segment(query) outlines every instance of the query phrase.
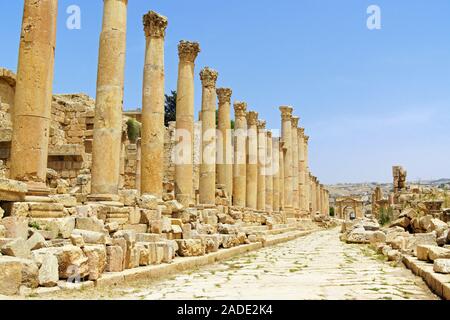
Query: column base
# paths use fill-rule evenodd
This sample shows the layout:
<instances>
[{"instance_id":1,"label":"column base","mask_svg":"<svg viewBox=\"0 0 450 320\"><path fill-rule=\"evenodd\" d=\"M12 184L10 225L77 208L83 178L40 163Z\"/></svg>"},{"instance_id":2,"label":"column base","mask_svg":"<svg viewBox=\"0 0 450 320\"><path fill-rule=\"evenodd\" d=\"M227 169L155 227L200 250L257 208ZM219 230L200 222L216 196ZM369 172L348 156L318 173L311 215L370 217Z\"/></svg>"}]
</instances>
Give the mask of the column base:
<instances>
[{"instance_id":1,"label":"column base","mask_svg":"<svg viewBox=\"0 0 450 320\"><path fill-rule=\"evenodd\" d=\"M26 195L31 196L41 196L45 197L49 195L50 193L50 188L46 186L46 184L45 183L37 182L26 182L28 189Z\"/></svg>"},{"instance_id":2,"label":"column base","mask_svg":"<svg viewBox=\"0 0 450 320\"><path fill-rule=\"evenodd\" d=\"M195 204L191 196L192 195L181 194L177 194L176 196L176 200L185 207L195 207Z\"/></svg>"}]
</instances>

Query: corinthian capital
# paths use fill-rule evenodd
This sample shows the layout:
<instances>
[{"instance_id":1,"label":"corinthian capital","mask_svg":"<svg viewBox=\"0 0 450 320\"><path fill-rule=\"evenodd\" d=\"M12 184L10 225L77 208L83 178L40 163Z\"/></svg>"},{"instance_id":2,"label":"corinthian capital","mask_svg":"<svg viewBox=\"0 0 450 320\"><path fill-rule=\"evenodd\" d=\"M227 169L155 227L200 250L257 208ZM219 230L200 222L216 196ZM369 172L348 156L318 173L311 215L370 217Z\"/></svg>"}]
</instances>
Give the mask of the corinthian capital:
<instances>
[{"instance_id":1,"label":"corinthian capital","mask_svg":"<svg viewBox=\"0 0 450 320\"><path fill-rule=\"evenodd\" d=\"M293 128L297 128L298 127L299 119L300 121L299 117L295 116L291 118L291 123Z\"/></svg>"},{"instance_id":2,"label":"corinthian capital","mask_svg":"<svg viewBox=\"0 0 450 320\"><path fill-rule=\"evenodd\" d=\"M197 57L199 52L200 52L200 47L199 43L195 42L191 42L182 40L179 44L178 47L179 58L181 61L193 63Z\"/></svg>"},{"instance_id":3,"label":"corinthian capital","mask_svg":"<svg viewBox=\"0 0 450 320\"><path fill-rule=\"evenodd\" d=\"M166 37L165 36L165 32L168 24L168 20L166 17L159 14L153 11L151 11L146 14L143 17L144 30L147 37L162 38Z\"/></svg>"},{"instance_id":4,"label":"corinthian capital","mask_svg":"<svg viewBox=\"0 0 450 320\"><path fill-rule=\"evenodd\" d=\"M302 138L304 135L305 129L303 128L298 128L298 133Z\"/></svg>"},{"instance_id":5,"label":"corinthian capital","mask_svg":"<svg viewBox=\"0 0 450 320\"><path fill-rule=\"evenodd\" d=\"M258 113L254 111L249 111L246 116L248 126L253 125L257 125L258 119Z\"/></svg>"},{"instance_id":6,"label":"corinthian capital","mask_svg":"<svg viewBox=\"0 0 450 320\"><path fill-rule=\"evenodd\" d=\"M270 130L266 132L266 134L268 138L272 138L272 130L271 132Z\"/></svg>"},{"instance_id":7,"label":"corinthian capital","mask_svg":"<svg viewBox=\"0 0 450 320\"><path fill-rule=\"evenodd\" d=\"M306 144L308 144L309 140L310 137L306 135L305 135L304 139Z\"/></svg>"},{"instance_id":8,"label":"corinthian capital","mask_svg":"<svg viewBox=\"0 0 450 320\"><path fill-rule=\"evenodd\" d=\"M210 67L206 67L200 71L200 78L202 82L203 87L211 88L212 87L214 88L216 85L217 80L218 76L218 72L214 70L209 68Z\"/></svg>"},{"instance_id":9,"label":"corinthian capital","mask_svg":"<svg viewBox=\"0 0 450 320\"><path fill-rule=\"evenodd\" d=\"M258 131L259 130L264 130L266 127L266 121L262 120L259 120L257 124Z\"/></svg>"},{"instance_id":10,"label":"corinthian capital","mask_svg":"<svg viewBox=\"0 0 450 320\"><path fill-rule=\"evenodd\" d=\"M220 104L230 103L231 98L232 94L232 90L229 88L218 88L216 91L219 101Z\"/></svg>"},{"instance_id":11,"label":"corinthian capital","mask_svg":"<svg viewBox=\"0 0 450 320\"><path fill-rule=\"evenodd\" d=\"M245 102L241 102L237 101L239 102L234 102L235 117L246 117L247 104Z\"/></svg>"},{"instance_id":12,"label":"corinthian capital","mask_svg":"<svg viewBox=\"0 0 450 320\"><path fill-rule=\"evenodd\" d=\"M292 116L293 108L288 106L282 106L278 109L280 109L281 113L282 120L291 120Z\"/></svg>"}]
</instances>

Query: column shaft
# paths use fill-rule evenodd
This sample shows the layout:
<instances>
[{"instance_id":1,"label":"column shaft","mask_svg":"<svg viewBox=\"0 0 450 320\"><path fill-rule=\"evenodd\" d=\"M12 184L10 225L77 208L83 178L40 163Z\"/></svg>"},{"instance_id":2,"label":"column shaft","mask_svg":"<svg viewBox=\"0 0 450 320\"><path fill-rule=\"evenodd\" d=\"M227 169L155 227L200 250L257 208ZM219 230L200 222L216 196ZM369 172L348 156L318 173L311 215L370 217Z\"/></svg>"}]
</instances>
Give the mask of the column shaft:
<instances>
[{"instance_id":1,"label":"column shaft","mask_svg":"<svg viewBox=\"0 0 450 320\"><path fill-rule=\"evenodd\" d=\"M97 89L93 136L92 165L92 195L117 195L118 191L120 172L120 160L122 129L122 116L124 81L125 58L126 48L127 6L127 0L104 0L104 6L102 31L100 37L100 43L98 63Z\"/></svg>"},{"instance_id":2,"label":"column shaft","mask_svg":"<svg viewBox=\"0 0 450 320\"><path fill-rule=\"evenodd\" d=\"M266 145L267 141L265 127L266 124L265 121L259 121L257 127L258 125L258 168L257 191L257 210L264 211L266 207L266 166Z\"/></svg>"},{"instance_id":3,"label":"column shaft","mask_svg":"<svg viewBox=\"0 0 450 320\"><path fill-rule=\"evenodd\" d=\"M257 130L258 112L251 111L247 113L247 159L246 182L246 207L255 210L257 209L258 178L258 128Z\"/></svg>"},{"instance_id":4,"label":"column shaft","mask_svg":"<svg viewBox=\"0 0 450 320\"><path fill-rule=\"evenodd\" d=\"M215 205L216 178L216 107L217 103L216 84L218 73L210 68L205 68L200 72L200 77L202 81L202 149L202 160L200 168L199 195L200 204L206 204Z\"/></svg>"},{"instance_id":5,"label":"column shaft","mask_svg":"<svg viewBox=\"0 0 450 320\"><path fill-rule=\"evenodd\" d=\"M220 135L217 139L217 162L216 166L217 170L217 183L225 185L228 196L231 197L233 188L233 170L232 157L233 153L232 146L232 137L230 113L232 89L227 88L220 88L216 90L219 99L218 118L218 128Z\"/></svg>"},{"instance_id":6,"label":"column shaft","mask_svg":"<svg viewBox=\"0 0 450 320\"><path fill-rule=\"evenodd\" d=\"M233 206L245 207L246 203L246 140L247 131L246 112L247 105L243 102L234 102L235 116L234 148L233 183Z\"/></svg>"},{"instance_id":7,"label":"column shaft","mask_svg":"<svg viewBox=\"0 0 450 320\"><path fill-rule=\"evenodd\" d=\"M39 1L25 0L19 51L18 66L14 106L13 133L12 133L10 178L28 182L29 190L46 192L46 180L50 121L51 117L52 90L54 70L54 56L56 41L57 0Z\"/></svg>"},{"instance_id":8,"label":"column shaft","mask_svg":"<svg viewBox=\"0 0 450 320\"><path fill-rule=\"evenodd\" d=\"M165 78L164 69L164 43L165 31L168 22L166 18L154 12L150 12L144 16L144 28L146 36L146 48L143 83L142 123L141 140L141 192L155 195L162 199L163 187L163 182L164 140L165 133L164 118L164 102L165 104L164 85Z\"/></svg>"},{"instance_id":9,"label":"column shaft","mask_svg":"<svg viewBox=\"0 0 450 320\"><path fill-rule=\"evenodd\" d=\"M298 129L297 131L299 119L298 117L292 117L291 125L292 125L292 157L293 191L293 206L297 213L300 207L299 204L299 180L298 176L299 170L298 163L299 165L298 146Z\"/></svg>"},{"instance_id":10,"label":"column shaft","mask_svg":"<svg viewBox=\"0 0 450 320\"><path fill-rule=\"evenodd\" d=\"M282 137L284 144L285 149L284 160L284 203L286 211L292 210L293 206L293 180L292 163L293 159L292 148L292 127L291 123L292 113L292 107L280 107L280 111L282 112ZM291 217L292 212L288 212L288 217Z\"/></svg>"},{"instance_id":11,"label":"column shaft","mask_svg":"<svg viewBox=\"0 0 450 320\"><path fill-rule=\"evenodd\" d=\"M274 211L273 202L273 191L274 193L273 180L274 176L273 171L273 149L272 136L272 132L268 131L266 133L266 157L265 170L266 168L265 185L266 199L265 211L270 213Z\"/></svg>"},{"instance_id":12,"label":"column shaft","mask_svg":"<svg viewBox=\"0 0 450 320\"><path fill-rule=\"evenodd\" d=\"M280 152L279 137L278 139L277 137L272 139L272 162L273 184L273 211L275 212L279 212L280 210Z\"/></svg>"},{"instance_id":13,"label":"column shaft","mask_svg":"<svg viewBox=\"0 0 450 320\"><path fill-rule=\"evenodd\" d=\"M194 203L193 172L193 151L194 129L194 79L195 59L200 51L199 44L194 42L181 41L178 47L179 57L179 63L177 89L176 122L176 141L177 143L175 155L175 191L177 200L182 204L186 206Z\"/></svg>"}]
</instances>

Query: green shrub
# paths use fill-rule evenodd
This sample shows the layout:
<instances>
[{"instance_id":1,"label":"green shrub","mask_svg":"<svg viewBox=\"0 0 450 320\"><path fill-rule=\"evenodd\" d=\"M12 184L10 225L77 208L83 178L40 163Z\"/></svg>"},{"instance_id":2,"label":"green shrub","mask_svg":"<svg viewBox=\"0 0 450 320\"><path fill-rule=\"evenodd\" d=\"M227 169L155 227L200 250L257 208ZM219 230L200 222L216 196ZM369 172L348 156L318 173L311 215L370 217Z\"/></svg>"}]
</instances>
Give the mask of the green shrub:
<instances>
[{"instance_id":1,"label":"green shrub","mask_svg":"<svg viewBox=\"0 0 450 320\"><path fill-rule=\"evenodd\" d=\"M335 215L335 212L334 207L330 207L329 211L329 215L332 217L336 216Z\"/></svg>"},{"instance_id":2,"label":"green shrub","mask_svg":"<svg viewBox=\"0 0 450 320\"><path fill-rule=\"evenodd\" d=\"M132 143L136 143L137 139L140 137L141 131L141 125L137 120L133 119L129 119L126 124L127 124L127 132L128 138Z\"/></svg>"},{"instance_id":3,"label":"green shrub","mask_svg":"<svg viewBox=\"0 0 450 320\"><path fill-rule=\"evenodd\" d=\"M388 208L388 210L383 209L385 208L380 208L378 217L378 221L381 226L384 226L391 223L393 219L393 212L392 208Z\"/></svg>"}]
</instances>

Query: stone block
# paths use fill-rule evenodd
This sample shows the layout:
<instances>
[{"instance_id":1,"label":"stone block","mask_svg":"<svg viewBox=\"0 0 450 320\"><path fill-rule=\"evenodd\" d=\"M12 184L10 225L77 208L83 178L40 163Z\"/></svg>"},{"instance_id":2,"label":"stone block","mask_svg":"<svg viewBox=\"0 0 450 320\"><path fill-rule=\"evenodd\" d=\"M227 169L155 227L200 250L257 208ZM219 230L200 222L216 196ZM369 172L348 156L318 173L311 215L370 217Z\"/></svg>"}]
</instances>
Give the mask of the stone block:
<instances>
[{"instance_id":1,"label":"stone block","mask_svg":"<svg viewBox=\"0 0 450 320\"><path fill-rule=\"evenodd\" d=\"M141 210L138 208L132 208L132 210L130 210L129 219L128 223L133 225L134 224L139 224L141 220Z\"/></svg>"},{"instance_id":2,"label":"stone block","mask_svg":"<svg viewBox=\"0 0 450 320\"><path fill-rule=\"evenodd\" d=\"M450 259L450 250L436 246L432 246L429 250L428 255L429 260L433 262L434 261L440 259Z\"/></svg>"},{"instance_id":3,"label":"stone block","mask_svg":"<svg viewBox=\"0 0 450 320\"><path fill-rule=\"evenodd\" d=\"M76 218L76 229L83 230L105 233L107 232L103 221L94 216L92 217L80 217Z\"/></svg>"},{"instance_id":4,"label":"stone block","mask_svg":"<svg viewBox=\"0 0 450 320\"><path fill-rule=\"evenodd\" d=\"M138 206L143 209L156 210L158 207L158 198L152 195L147 195L145 194L143 195L137 199Z\"/></svg>"},{"instance_id":5,"label":"stone block","mask_svg":"<svg viewBox=\"0 0 450 320\"><path fill-rule=\"evenodd\" d=\"M75 229L74 231L73 229L72 235L79 235L83 237L84 243L89 244L101 244L105 245L109 243L110 241L109 237L103 233L91 231Z\"/></svg>"},{"instance_id":6,"label":"stone block","mask_svg":"<svg viewBox=\"0 0 450 320\"><path fill-rule=\"evenodd\" d=\"M39 285L45 287L52 287L56 286L59 279L59 273L58 260L55 255L49 253L42 256L40 263L40 266L38 276Z\"/></svg>"},{"instance_id":7,"label":"stone block","mask_svg":"<svg viewBox=\"0 0 450 320\"><path fill-rule=\"evenodd\" d=\"M45 248L32 251L33 260L38 261L42 260L44 255L51 254L57 257L58 262L59 278L62 279L75 279L82 278L86 277L89 273L88 258L84 254L81 248L71 245L66 245L61 247L57 247Z\"/></svg>"},{"instance_id":8,"label":"stone block","mask_svg":"<svg viewBox=\"0 0 450 320\"><path fill-rule=\"evenodd\" d=\"M89 271L88 280L96 280L101 277L101 274L105 271L107 258L106 247L103 245L88 245L83 248L84 253L88 259L88 265Z\"/></svg>"},{"instance_id":9,"label":"stone block","mask_svg":"<svg viewBox=\"0 0 450 320\"><path fill-rule=\"evenodd\" d=\"M205 254L205 246L202 241L201 239L184 239L180 240L176 240L178 245L178 252L177 252L179 256L184 257L201 256Z\"/></svg>"},{"instance_id":10,"label":"stone block","mask_svg":"<svg viewBox=\"0 0 450 320\"><path fill-rule=\"evenodd\" d=\"M157 210L158 209L153 210L145 209L140 209L140 222L138 223L150 225L152 220L160 220L161 218L161 211Z\"/></svg>"},{"instance_id":11,"label":"stone block","mask_svg":"<svg viewBox=\"0 0 450 320\"><path fill-rule=\"evenodd\" d=\"M46 241L45 239L39 232L33 231L33 233L30 238L26 241L26 243L29 249L32 250L40 249L46 247Z\"/></svg>"},{"instance_id":12,"label":"stone block","mask_svg":"<svg viewBox=\"0 0 450 320\"><path fill-rule=\"evenodd\" d=\"M433 268L434 272L445 274L450 274L450 259L438 259L434 261L434 263Z\"/></svg>"},{"instance_id":13,"label":"stone block","mask_svg":"<svg viewBox=\"0 0 450 320\"><path fill-rule=\"evenodd\" d=\"M7 217L3 218L0 222L4 227L6 231L5 232L5 236L8 238L20 238L24 240L28 240L28 223L27 219L23 217L11 216L12 217Z\"/></svg>"},{"instance_id":14,"label":"stone block","mask_svg":"<svg viewBox=\"0 0 450 320\"><path fill-rule=\"evenodd\" d=\"M28 246L26 241L20 238L15 238L17 239L12 239L3 245L2 245L1 249L1 253L8 256L27 259L30 258L31 252L29 246Z\"/></svg>"},{"instance_id":15,"label":"stone block","mask_svg":"<svg viewBox=\"0 0 450 320\"><path fill-rule=\"evenodd\" d=\"M136 242L156 242L161 240L161 236L159 234L147 233L136 233Z\"/></svg>"},{"instance_id":16,"label":"stone block","mask_svg":"<svg viewBox=\"0 0 450 320\"><path fill-rule=\"evenodd\" d=\"M124 190L119 190L120 201L126 206L134 206L136 205L138 200L139 194L138 190L132 189L128 189Z\"/></svg>"},{"instance_id":17,"label":"stone block","mask_svg":"<svg viewBox=\"0 0 450 320\"><path fill-rule=\"evenodd\" d=\"M121 246L117 245L112 245L114 246L107 246L106 249L106 269L104 269L108 272L119 272L123 271L124 267L123 260L124 262L124 255Z\"/></svg>"},{"instance_id":18,"label":"stone block","mask_svg":"<svg viewBox=\"0 0 450 320\"><path fill-rule=\"evenodd\" d=\"M0 256L0 295L16 295L19 291L22 281L22 264L14 259L10 259L10 257L6 257Z\"/></svg>"}]
</instances>

